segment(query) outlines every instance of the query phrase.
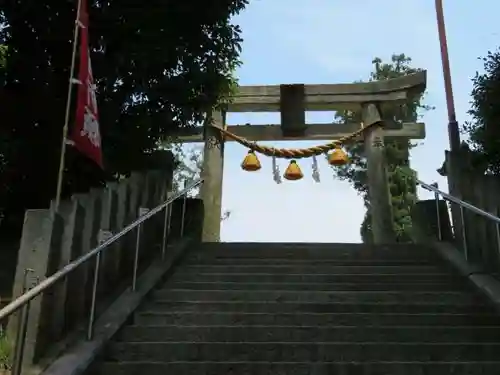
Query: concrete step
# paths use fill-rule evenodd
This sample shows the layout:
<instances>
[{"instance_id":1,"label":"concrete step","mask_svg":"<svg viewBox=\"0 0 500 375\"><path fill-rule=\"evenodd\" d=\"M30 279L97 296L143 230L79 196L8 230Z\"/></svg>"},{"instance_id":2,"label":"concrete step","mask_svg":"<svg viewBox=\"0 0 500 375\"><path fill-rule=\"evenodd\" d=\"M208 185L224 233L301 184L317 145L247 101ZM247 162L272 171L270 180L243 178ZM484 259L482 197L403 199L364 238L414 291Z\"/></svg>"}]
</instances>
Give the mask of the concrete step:
<instances>
[{"instance_id":1,"label":"concrete step","mask_svg":"<svg viewBox=\"0 0 500 375\"><path fill-rule=\"evenodd\" d=\"M399 362L395 361L387 362L339 362L333 363L309 362L238 362L124 362L116 363L108 362L103 364L99 375L163 375L167 374L184 375L232 375L236 374L243 375L376 375L492 375L500 374L500 362L434 362L430 363L412 362Z\"/></svg>"},{"instance_id":2,"label":"concrete step","mask_svg":"<svg viewBox=\"0 0 500 375\"><path fill-rule=\"evenodd\" d=\"M482 304L483 300L477 296L461 292L421 292L405 291L401 292L389 291L305 291L283 290L264 291L258 290L199 290L177 289L158 289L153 294L154 301L169 301L188 302L192 301L209 302L225 302L229 301L242 302L295 302L318 303L376 303L380 302L409 304L414 303L430 303L448 305Z\"/></svg>"},{"instance_id":3,"label":"concrete step","mask_svg":"<svg viewBox=\"0 0 500 375\"><path fill-rule=\"evenodd\" d=\"M223 325L234 325L257 326L263 325L272 326L301 326L324 327L332 325L365 327L374 326L384 326L389 327L418 325L427 327L432 326L450 326L473 326L477 327L500 326L500 317L495 314L486 314L428 313L418 314L414 313L400 314L390 312L377 314L367 313L283 313L276 314L264 313L232 312L191 312L181 311L161 312L145 311L136 314L134 318L135 324L143 326L174 325L181 325L185 326L194 325L214 326Z\"/></svg>"},{"instance_id":4,"label":"concrete step","mask_svg":"<svg viewBox=\"0 0 500 375\"><path fill-rule=\"evenodd\" d=\"M161 362L167 359L172 362L179 361L224 361L230 359L235 362L256 361L268 362L293 360L298 362L311 361L370 361L497 361L500 348L500 343L429 343L375 342L353 343L339 342L319 343L296 343L288 342L260 343L244 342L240 343L184 342L153 343L149 342L132 343L118 342L111 344L108 354L108 359L112 361L146 361Z\"/></svg>"},{"instance_id":5,"label":"concrete step","mask_svg":"<svg viewBox=\"0 0 500 375\"><path fill-rule=\"evenodd\" d=\"M368 257L349 259L294 259L272 258L253 258L249 259L239 258L222 258L200 257L192 256L185 258L183 264L188 265L214 265L219 266L226 265L230 266L247 265L253 265L257 266L266 265L279 265L294 266L298 265L313 266L323 265L334 266L368 266L372 265L377 266L385 265L392 266L435 266L433 260L408 258L398 259L372 259Z\"/></svg>"},{"instance_id":6,"label":"concrete step","mask_svg":"<svg viewBox=\"0 0 500 375\"><path fill-rule=\"evenodd\" d=\"M349 283L314 283L292 282L261 282L257 280L254 282L211 282L189 281L185 282L181 281L168 282L161 288L165 289L202 290L254 290L258 291L273 290L313 291L401 291L444 292L457 290L457 283L447 282L436 283L428 282L410 282L388 283L357 283L353 282Z\"/></svg>"},{"instance_id":7,"label":"concrete step","mask_svg":"<svg viewBox=\"0 0 500 375\"><path fill-rule=\"evenodd\" d=\"M178 271L167 280L170 281L185 281L208 282L271 282L287 282L294 283L298 282L309 283L373 283L428 282L436 283L441 282L455 282L462 286L466 280L462 277L456 275L444 273L430 274L413 274L409 273L399 274L337 274L313 272L308 274L300 273L283 273L279 274L269 273L240 273L240 274L220 272L218 273L202 271L198 273L194 272L186 272Z\"/></svg>"},{"instance_id":8,"label":"concrete step","mask_svg":"<svg viewBox=\"0 0 500 375\"><path fill-rule=\"evenodd\" d=\"M443 270L436 266L419 265L415 266L385 265L357 265L345 266L323 265L305 265L301 264L293 265L263 265L242 264L238 265L180 265L178 272L187 274L192 273L198 275L204 273L249 274L312 274L316 273L321 274L339 275L348 274L387 274L392 275L415 274L424 274L439 275L443 274Z\"/></svg>"},{"instance_id":9,"label":"concrete step","mask_svg":"<svg viewBox=\"0 0 500 375\"><path fill-rule=\"evenodd\" d=\"M108 348L99 375L162 375L168 373L179 375L265 375L500 375L500 317L482 297L476 295L464 279L444 266L430 249L412 245L380 246L333 244L232 244L203 244L185 258L174 274L155 290L136 312L132 323L123 328Z\"/></svg>"},{"instance_id":10,"label":"concrete step","mask_svg":"<svg viewBox=\"0 0 500 375\"><path fill-rule=\"evenodd\" d=\"M265 258L308 259L340 259L345 258L354 259L359 258L382 259L437 259L438 257L434 250L429 247L408 244L384 245L348 244L331 244L327 243L319 244L303 243L299 244L295 243L220 243L216 244L202 244L191 252L190 256L197 256L200 258L241 258L250 259Z\"/></svg>"},{"instance_id":11,"label":"concrete step","mask_svg":"<svg viewBox=\"0 0 500 375\"><path fill-rule=\"evenodd\" d=\"M180 326L176 325L164 326L137 326L126 326L120 335L120 341L129 342L153 342L158 343L172 341L207 342L241 342L242 340L252 342L296 342L309 343L324 342L348 342L352 343L373 342L418 342L431 343L448 342L461 343L474 342L488 342L493 343L500 340L500 326L465 327L415 326L372 327L340 326L264 326Z\"/></svg>"},{"instance_id":12,"label":"concrete step","mask_svg":"<svg viewBox=\"0 0 500 375\"><path fill-rule=\"evenodd\" d=\"M267 302L255 301L251 302L221 301L216 302L210 301L191 301L187 302L173 301L168 302L151 302L144 304L139 311L149 311L166 312L170 311L187 312L231 312L236 313L240 312L287 313L386 313L453 313L457 314L492 313L493 309L490 305L464 304L451 305L440 303L423 303L419 301L408 301L408 303L358 303L326 302L328 303L306 302Z\"/></svg>"}]
</instances>

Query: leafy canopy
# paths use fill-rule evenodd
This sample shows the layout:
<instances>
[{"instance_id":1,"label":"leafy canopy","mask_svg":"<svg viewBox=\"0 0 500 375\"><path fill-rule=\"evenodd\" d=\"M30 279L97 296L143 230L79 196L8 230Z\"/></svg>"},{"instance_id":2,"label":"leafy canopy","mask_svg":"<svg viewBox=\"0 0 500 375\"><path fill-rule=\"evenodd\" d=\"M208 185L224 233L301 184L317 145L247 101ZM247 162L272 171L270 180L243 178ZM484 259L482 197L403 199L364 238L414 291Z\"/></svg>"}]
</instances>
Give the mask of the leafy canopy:
<instances>
[{"instance_id":1,"label":"leafy canopy","mask_svg":"<svg viewBox=\"0 0 500 375\"><path fill-rule=\"evenodd\" d=\"M465 123L463 129L469 138L469 143L472 147L474 160L473 161L478 167L490 174L496 175L500 175L500 63L500 49L494 52L488 51L487 56L481 58L484 64L484 69L483 73L477 72L472 80L473 86L471 97L471 108L468 112L471 117L471 121Z\"/></svg>"},{"instance_id":2,"label":"leafy canopy","mask_svg":"<svg viewBox=\"0 0 500 375\"><path fill-rule=\"evenodd\" d=\"M155 151L161 138L176 133L179 128L190 126L203 120L206 110L220 102L234 84L232 73L239 63L241 37L239 27L231 23L231 18L245 7L247 0L167 1L146 2L137 0L89 0L91 57L96 81L105 166L104 173L70 148L68 157L63 190L65 195L99 185L117 175L126 175L131 171L163 165L167 158ZM0 106L0 153L1 157L0 210L5 217L1 224L5 230L11 222L18 231L25 208L47 207L55 192L68 81L76 1L58 0L15 0L1 3L0 11L0 40L9 50L5 69L0 70L1 95Z\"/></svg>"},{"instance_id":3,"label":"leafy canopy","mask_svg":"<svg viewBox=\"0 0 500 375\"><path fill-rule=\"evenodd\" d=\"M5 67L6 63L7 47L4 45L0 45L0 70L3 70Z\"/></svg>"}]
</instances>

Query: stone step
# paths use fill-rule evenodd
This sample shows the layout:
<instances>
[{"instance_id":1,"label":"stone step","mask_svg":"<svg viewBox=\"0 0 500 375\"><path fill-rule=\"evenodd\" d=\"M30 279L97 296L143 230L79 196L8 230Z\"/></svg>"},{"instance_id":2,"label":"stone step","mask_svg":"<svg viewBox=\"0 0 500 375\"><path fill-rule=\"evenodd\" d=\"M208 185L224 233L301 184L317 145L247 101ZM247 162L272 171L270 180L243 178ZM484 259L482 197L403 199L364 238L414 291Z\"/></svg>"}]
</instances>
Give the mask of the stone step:
<instances>
[{"instance_id":1,"label":"stone step","mask_svg":"<svg viewBox=\"0 0 500 375\"><path fill-rule=\"evenodd\" d=\"M204 253L199 252L187 254L185 259L190 262L202 262L225 261L234 260L238 259L242 261L246 260L250 262L271 259L269 260L295 261L299 262L310 261L316 261L320 259L327 261L340 261L351 262L363 260L368 260L372 262L397 261L403 262L408 261L420 261L433 263L437 261L441 263L442 259L437 253L398 253L393 251L389 252L371 252L363 251L329 252L320 253L313 251L294 251L271 251L263 253L258 251L210 252Z\"/></svg>"},{"instance_id":2,"label":"stone step","mask_svg":"<svg viewBox=\"0 0 500 375\"><path fill-rule=\"evenodd\" d=\"M362 375L491 375L500 374L500 362L433 362L429 363L413 362L380 362L357 362L359 363L345 362L328 363L314 362L175 362L122 362L118 363L108 362L103 364L99 375L163 375L167 374L182 375L232 375L236 374L243 375Z\"/></svg>"},{"instance_id":3,"label":"stone step","mask_svg":"<svg viewBox=\"0 0 500 375\"><path fill-rule=\"evenodd\" d=\"M493 361L498 360L500 344L496 343L429 343L375 342L353 343L339 342L319 343L294 343L290 342L258 343L246 342L242 343L186 342L153 343L147 342L133 343L118 342L111 344L108 353L108 359L112 361L148 361L160 362L166 359L173 362L178 361L224 361L230 359L235 362L244 361L286 361L292 359L296 361L361 361L426 361Z\"/></svg>"},{"instance_id":4,"label":"stone step","mask_svg":"<svg viewBox=\"0 0 500 375\"><path fill-rule=\"evenodd\" d=\"M425 265L421 266L377 265L357 265L345 266L323 265L305 265L301 264L295 265L263 265L242 264L238 265L181 265L178 270L179 273L192 273L198 275L202 273L249 274L312 274L316 273L321 274L339 275L346 274L389 274L393 275L414 274L422 274L439 275L443 274L443 270L436 266L429 266Z\"/></svg>"},{"instance_id":5,"label":"stone step","mask_svg":"<svg viewBox=\"0 0 500 375\"><path fill-rule=\"evenodd\" d=\"M252 258L248 259L240 258L221 258L199 257L192 256L184 259L183 265L197 265L201 266L206 265L226 266L249 265L259 266L266 265L279 265L294 266L298 265L313 266L323 265L334 266L368 266L372 265L377 266L385 265L392 266L435 266L435 260L403 258L404 259L372 259L368 257L349 259L294 259L272 258Z\"/></svg>"},{"instance_id":6,"label":"stone step","mask_svg":"<svg viewBox=\"0 0 500 375\"><path fill-rule=\"evenodd\" d=\"M402 274L351 274L311 273L307 274L299 273L284 273L280 274L268 273L243 273L237 274L220 272L222 273L190 272L177 272L169 278L168 281L184 281L207 282L271 282L282 282L325 283L373 283L430 282L434 283L443 282L455 282L462 286L466 282L465 278L454 275L444 273L434 274L412 274L408 273Z\"/></svg>"},{"instance_id":7,"label":"stone step","mask_svg":"<svg viewBox=\"0 0 500 375\"><path fill-rule=\"evenodd\" d=\"M456 305L479 304L483 302L478 296L461 292L419 292L405 291L401 292L387 291L305 291L283 290L264 291L256 290L197 290L175 289L158 289L153 294L153 298L157 301L167 301L188 302L192 301L209 302L226 302L230 301L241 302L295 302L318 303L376 303L380 302L408 304L417 303L430 303L446 305Z\"/></svg>"},{"instance_id":8,"label":"stone step","mask_svg":"<svg viewBox=\"0 0 500 375\"><path fill-rule=\"evenodd\" d=\"M143 326L174 325L202 325L207 326L216 325L234 325L257 326L261 325L274 326L301 326L324 327L329 325L367 327L374 326L384 326L389 327L414 325L427 326L473 326L477 327L490 326L500 326L500 317L495 314L426 313L420 314L413 313L399 314L390 312L377 314L367 313L282 313L275 314L265 313L231 312L197 312L175 311L168 312L154 311L136 313L134 320L135 324Z\"/></svg>"},{"instance_id":9,"label":"stone step","mask_svg":"<svg viewBox=\"0 0 500 375\"><path fill-rule=\"evenodd\" d=\"M216 244L200 244L197 249L193 249L190 256L197 256L201 258L248 258L252 259L261 258L313 259L324 258L324 259L359 258L384 259L405 259L403 258L437 259L438 257L434 250L429 247L408 244L382 245L350 244L337 244L323 243L319 244L303 243L299 244L295 243L220 243Z\"/></svg>"},{"instance_id":10,"label":"stone step","mask_svg":"<svg viewBox=\"0 0 500 375\"><path fill-rule=\"evenodd\" d=\"M240 342L244 341L255 342L300 342L305 343L328 342L420 342L428 343L449 342L459 343L476 342L488 342L493 343L500 340L500 325L495 327L456 327L422 326L365 327L347 326L264 326L180 326L176 325L164 326L126 326L120 335L120 340L126 342L158 342L178 341L201 342Z\"/></svg>"},{"instance_id":11,"label":"stone step","mask_svg":"<svg viewBox=\"0 0 500 375\"><path fill-rule=\"evenodd\" d=\"M259 291L272 290L316 291L415 291L444 292L457 290L457 284L450 282L443 282L439 283L425 282L371 283L352 282L350 283L314 283L292 282L260 282L260 279L255 282L210 282L190 281L184 282L180 281L168 282L162 288L193 290L255 290Z\"/></svg>"},{"instance_id":12,"label":"stone step","mask_svg":"<svg viewBox=\"0 0 500 375\"><path fill-rule=\"evenodd\" d=\"M441 303L424 303L417 301L410 301L407 303L388 303L384 302L374 303L349 303L335 302L321 303L313 302L309 303L305 302L267 302L255 301L251 302L223 301L214 302L212 301L189 301L182 302L178 301L162 302L148 302L142 306L140 311L147 311L166 312L170 311L187 312L231 312L235 313L242 312L281 313L374 313L450 313L460 314L492 313L493 309L490 305L466 304L449 305Z\"/></svg>"}]
</instances>

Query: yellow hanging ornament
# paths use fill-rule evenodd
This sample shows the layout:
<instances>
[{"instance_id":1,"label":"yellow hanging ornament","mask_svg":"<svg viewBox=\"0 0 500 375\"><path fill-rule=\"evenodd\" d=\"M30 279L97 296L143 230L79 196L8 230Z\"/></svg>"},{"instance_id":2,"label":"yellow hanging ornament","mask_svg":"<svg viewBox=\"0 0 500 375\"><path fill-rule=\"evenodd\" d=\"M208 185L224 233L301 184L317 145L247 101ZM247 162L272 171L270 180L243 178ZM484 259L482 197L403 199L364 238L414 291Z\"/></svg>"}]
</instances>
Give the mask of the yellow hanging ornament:
<instances>
[{"instance_id":1,"label":"yellow hanging ornament","mask_svg":"<svg viewBox=\"0 0 500 375\"><path fill-rule=\"evenodd\" d=\"M302 173L300 168L296 162L295 160L291 160L289 165L286 170L284 174L285 179L294 181L295 180L299 180L303 178L303 173Z\"/></svg>"},{"instance_id":2,"label":"yellow hanging ornament","mask_svg":"<svg viewBox=\"0 0 500 375\"><path fill-rule=\"evenodd\" d=\"M259 160L257 156L253 150L250 150L246 156L245 157L241 165L241 168L246 171L257 171L261 169L261 165Z\"/></svg>"},{"instance_id":3,"label":"yellow hanging ornament","mask_svg":"<svg viewBox=\"0 0 500 375\"><path fill-rule=\"evenodd\" d=\"M338 147L337 145L331 154L330 153L328 159L328 163L333 166L342 166L348 163L349 161L348 157L346 153L341 147L340 144Z\"/></svg>"}]
</instances>

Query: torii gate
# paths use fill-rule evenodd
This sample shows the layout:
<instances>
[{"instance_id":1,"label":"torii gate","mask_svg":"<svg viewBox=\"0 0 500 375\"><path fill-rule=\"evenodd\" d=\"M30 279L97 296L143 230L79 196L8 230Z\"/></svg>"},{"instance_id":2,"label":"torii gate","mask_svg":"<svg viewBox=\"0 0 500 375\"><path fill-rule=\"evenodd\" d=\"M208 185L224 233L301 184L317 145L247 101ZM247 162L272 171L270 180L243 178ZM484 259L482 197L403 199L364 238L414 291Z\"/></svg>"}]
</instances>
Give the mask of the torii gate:
<instances>
[{"instance_id":1,"label":"torii gate","mask_svg":"<svg viewBox=\"0 0 500 375\"><path fill-rule=\"evenodd\" d=\"M333 111L348 110L361 112L363 124L367 129L359 140L364 142L367 161L368 187L372 213L372 229L375 243L389 243L394 241L392 212L383 147L385 138L425 139L425 123L406 123L401 126L384 117L384 109L402 104L423 93L426 87L426 70L415 74L393 79L366 83L306 85L302 84L255 86L240 86L232 101L224 112L215 112L211 114L211 123L232 133L252 141L313 140L335 140L360 130L360 123L334 124L307 124L305 120L305 111ZM205 142L204 153L203 176L205 180L201 193L205 209L203 236L203 242L218 242L220 238L220 227L223 173L224 143L226 141L219 130L208 124L178 138L183 142ZM281 123L273 125L226 125L226 112L281 112Z\"/></svg>"}]
</instances>

